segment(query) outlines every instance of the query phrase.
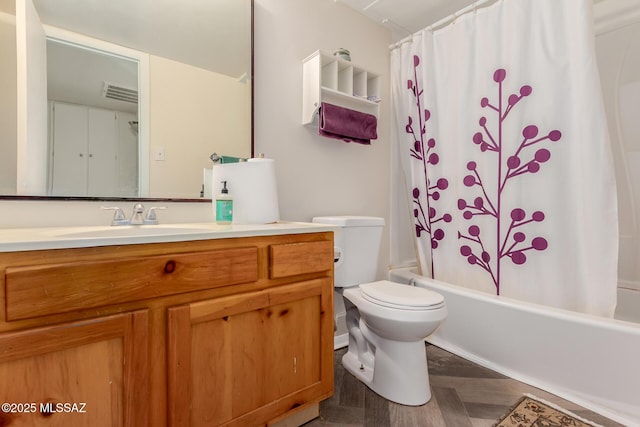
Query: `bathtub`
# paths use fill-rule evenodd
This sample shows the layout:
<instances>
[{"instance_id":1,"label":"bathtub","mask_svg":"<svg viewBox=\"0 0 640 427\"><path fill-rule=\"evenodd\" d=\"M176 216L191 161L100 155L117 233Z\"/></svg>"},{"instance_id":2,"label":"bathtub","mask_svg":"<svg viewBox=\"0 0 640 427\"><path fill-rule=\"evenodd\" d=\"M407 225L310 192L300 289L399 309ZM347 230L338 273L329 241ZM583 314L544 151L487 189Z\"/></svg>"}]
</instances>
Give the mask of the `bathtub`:
<instances>
[{"instance_id":1,"label":"bathtub","mask_svg":"<svg viewBox=\"0 0 640 427\"><path fill-rule=\"evenodd\" d=\"M414 269L405 268L390 271L390 280L401 283L413 281L416 285L437 291L444 296L450 314L441 327L427 341L469 360L520 381L549 392L629 426L640 426L640 324L593 316L541 306L491 295L419 276Z\"/></svg>"}]
</instances>

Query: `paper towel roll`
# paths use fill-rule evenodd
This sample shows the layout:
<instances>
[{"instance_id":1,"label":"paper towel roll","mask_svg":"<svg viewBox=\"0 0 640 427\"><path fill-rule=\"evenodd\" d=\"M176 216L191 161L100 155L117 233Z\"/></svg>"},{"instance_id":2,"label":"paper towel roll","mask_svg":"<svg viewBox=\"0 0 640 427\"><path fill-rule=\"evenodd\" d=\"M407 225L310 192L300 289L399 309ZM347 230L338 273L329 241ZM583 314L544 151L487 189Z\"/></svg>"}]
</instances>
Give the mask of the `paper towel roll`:
<instances>
[{"instance_id":1,"label":"paper towel roll","mask_svg":"<svg viewBox=\"0 0 640 427\"><path fill-rule=\"evenodd\" d=\"M275 172L275 163L273 159L255 158L244 162L213 165L212 177L213 207L215 218L215 197L219 194L222 187L221 181L226 181L229 194L233 200L233 224L260 224L276 222L279 220L279 214L277 190Z\"/></svg>"}]
</instances>

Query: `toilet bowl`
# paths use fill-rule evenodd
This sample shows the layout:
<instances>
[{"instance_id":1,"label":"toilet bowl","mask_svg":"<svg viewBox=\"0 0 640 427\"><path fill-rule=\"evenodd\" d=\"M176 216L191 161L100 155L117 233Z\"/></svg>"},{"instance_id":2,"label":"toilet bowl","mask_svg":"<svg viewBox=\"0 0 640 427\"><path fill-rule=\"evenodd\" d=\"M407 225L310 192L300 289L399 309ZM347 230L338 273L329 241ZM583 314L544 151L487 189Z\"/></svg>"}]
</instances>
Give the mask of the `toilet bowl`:
<instances>
[{"instance_id":1,"label":"toilet bowl","mask_svg":"<svg viewBox=\"0 0 640 427\"><path fill-rule=\"evenodd\" d=\"M447 316L447 312L443 297L438 293L421 288L387 281L379 281L345 289L343 293L347 310L346 320L349 337L349 347L342 360L343 366L372 390L384 398L400 404L415 406L425 404L431 397L428 375L426 352L424 338L433 333Z\"/></svg>"},{"instance_id":2,"label":"toilet bowl","mask_svg":"<svg viewBox=\"0 0 640 427\"><path fill-rule=\"evenodd\" d=\"M426 353L424 338L434 332L447 315L444 298L438 293L413 286L385 281L375 281L377 276L379 251L384 223L384 218L352 216L315 217L312 222L338 225L334 240L334 258L336 262L334 272L334 286L342 295L346 312L345 318L348 337L348 350L342 360L344 367L373 391L387 399L401 404L415 406L425 404L431 397L428 376Z\"/></svg>"}]
</instances>

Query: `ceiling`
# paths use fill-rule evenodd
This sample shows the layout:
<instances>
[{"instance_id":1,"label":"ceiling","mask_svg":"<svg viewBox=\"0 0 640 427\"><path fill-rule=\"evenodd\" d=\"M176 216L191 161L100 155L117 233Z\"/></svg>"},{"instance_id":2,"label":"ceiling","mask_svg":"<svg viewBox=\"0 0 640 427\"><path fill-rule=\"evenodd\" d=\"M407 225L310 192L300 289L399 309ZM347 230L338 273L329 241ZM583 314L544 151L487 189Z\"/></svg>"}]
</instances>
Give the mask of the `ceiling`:
<instances>
[{"instance_id":1,"label":"ceiling","mask_svg":"<svg viewBox=\"0 0 640 427\"><path fill-rule=\"evenodd\" d=\"M392 33L392 41L396 42L416 32L449 16L474 3L474 0L336 0L358 11L376 22L380 23L390 29ZM623 3L636 4L638 0L593 0L593 4L606 3ZM488 0L485 4L492 4L492 0Z\"/></svg>"},{"instance_id":2,"label":"ceiling","mask_svg":"<svg viewBox=\"0 0 640 427\"><path fill-rule=\"evenodd\" d=\"M138 90L138 62L132 60L89 49L85 49L64 43L47 40L47 91L48 99L118 111L137 113L138 109L137 103L128 102L106 98L103 94L104 82L133 90Z\"/></svg>"},{"instance_id":3,"label":"ceiling","mask_svg":"<svg viewBox=\"0 0 640 427\"><path fill-rule=\"evenodd\" d=\"M251 36L250 21L248 17L248 2L235 0L183 0L179 1L159 0L33 0L42 23L159 56L237 78L249 73ZM244 55L237 54L245 51Z\"/></svg>"},{"instance_id":4,"label":"ceiling","mask_svg":"<svg viewBox=\"0 0 640 427\"><path fill-rule=\"evenodd\" d=\"M336 0L358 11L371 19L388 27L392 33L392 41L396 42L452 14L473 3L473 0Z\"/></svg>"}]
</instances>

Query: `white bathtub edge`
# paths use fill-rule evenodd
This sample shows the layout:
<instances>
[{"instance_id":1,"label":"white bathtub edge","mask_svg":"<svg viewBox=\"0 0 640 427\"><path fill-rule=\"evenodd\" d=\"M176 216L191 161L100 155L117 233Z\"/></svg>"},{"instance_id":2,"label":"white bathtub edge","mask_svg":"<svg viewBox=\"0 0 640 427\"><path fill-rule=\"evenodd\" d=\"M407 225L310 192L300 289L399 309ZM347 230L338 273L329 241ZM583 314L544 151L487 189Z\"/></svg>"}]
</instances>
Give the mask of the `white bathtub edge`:
<instances>
[{"instance_id":1,"label":"white bathtub edge","mask_svg":"<svg viewBox=\"0 0 640 427\"><path fill-rule=\"evenodd\" d=\"M526 371L527 365L518 367L518 363L506 359L501 362L501 354L494 352L495 360L490 360L481 353L491 353L483 350L475 354L473 349L479 350L477 339L475 343L466 343L459 339L462 335L454 331L453 335L449 334L449 338L458 339L459 343L450 341L446 335L443 337L440 330L427 339L428 341L452 353L514 379L546 391L625 425L634 426L640 426L640 405L608 400L603 395L597 396L587 393L580 393L575 386L564 386L554 378L545 380L543 374L539 378ZM548 319L576 321L584 325L600 326L605 325L610 329L622 333L628 332L638 336L638 325L632 323L569 312L557 309L550 309L517 301L517 309L529 315L543 314ZM493 304L497 307L513 308L513 302L505 298L487 294L436 281L434 288L443 285L447 288L441 292L450 292L452 299L455 295L463 298L475 299L485 304ZM390 271L389 278L407 284L410 278L418 275L409 268L402 268ZM493 340L495 336L488 336L486 340ZM470 344L467 349L463 348L465 344ZM572 379L569 383L576 383Z\"/></svg>"}]
</instances>

